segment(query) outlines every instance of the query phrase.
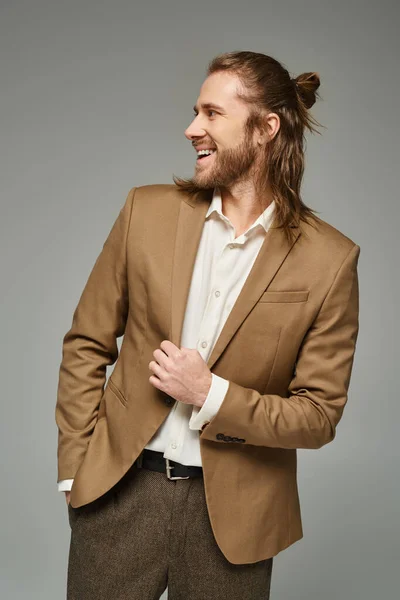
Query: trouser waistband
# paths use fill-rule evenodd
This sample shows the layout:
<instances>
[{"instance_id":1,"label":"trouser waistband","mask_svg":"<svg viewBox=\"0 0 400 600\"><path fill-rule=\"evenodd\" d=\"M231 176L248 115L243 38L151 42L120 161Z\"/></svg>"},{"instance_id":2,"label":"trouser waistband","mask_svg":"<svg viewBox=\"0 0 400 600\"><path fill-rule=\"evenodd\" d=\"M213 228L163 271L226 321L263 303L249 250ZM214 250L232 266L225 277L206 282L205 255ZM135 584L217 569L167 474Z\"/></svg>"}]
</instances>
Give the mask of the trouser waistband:
<instances>
[{"instance_id":1,"label":"trouser waistband","mask_svg":"<svg viewBox=\"0 0 400 600\"><path fill-rule=\"evenodd\" d=\"M192 477L199 477L203 476L203 470L201 466L185 465L164 457L162 452L155 451L145 448L136 461L138 468L143 468L160 472L165 473L170 480L179 479L186 479Z\"/></svg>"}]
</instances>

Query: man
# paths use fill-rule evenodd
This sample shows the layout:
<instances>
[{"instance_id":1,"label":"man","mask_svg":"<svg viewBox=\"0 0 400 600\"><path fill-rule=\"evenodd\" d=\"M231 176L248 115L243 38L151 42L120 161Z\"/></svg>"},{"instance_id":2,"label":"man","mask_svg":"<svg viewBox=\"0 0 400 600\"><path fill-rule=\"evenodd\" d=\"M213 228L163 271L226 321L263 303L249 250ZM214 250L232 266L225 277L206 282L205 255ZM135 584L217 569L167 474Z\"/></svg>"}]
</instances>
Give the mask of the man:
<instances>
[{"instance_id":1,"label":"man","mask_svg":"<svg viewBox=\"0 0 400 600\"><path fill-rule=\"evenodd\" d=\"M314 214L299 197L304 163L303 137L305 128L313 131L315 122L308 111L316 100L319 76L308 72L294 79L273 57L251 52L234 52L217 56L210 64L196 104L194 118L185 133L198 155L193 179L174 178L175 185L150 185L132 188L94 266L75 311L71 328L64 337L56 411L58 430L58 487L66 493L71 531L68 577L68 599L158 599L168 585L168 600L261 599L269 598L273 557L303 537L296 477L296 448L319 448L333 440L346 403L358 331L358 245ZM106 383L106 367L115 363L114 370ZM116 339L124 335L119 354Z\"/></svg>"}]
</instances>

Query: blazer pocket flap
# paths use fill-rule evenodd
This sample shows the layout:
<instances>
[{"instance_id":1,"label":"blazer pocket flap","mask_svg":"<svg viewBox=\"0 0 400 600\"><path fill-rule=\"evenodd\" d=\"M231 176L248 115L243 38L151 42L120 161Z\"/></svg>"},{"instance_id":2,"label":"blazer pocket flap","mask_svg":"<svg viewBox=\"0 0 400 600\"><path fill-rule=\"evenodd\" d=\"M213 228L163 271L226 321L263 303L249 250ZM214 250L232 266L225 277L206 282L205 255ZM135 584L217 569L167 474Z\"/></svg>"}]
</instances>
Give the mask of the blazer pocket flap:
<instances>
[{"instance_id":1,"label":"blazer pocket flap","mask_svg":"<svg viewBox=\"0 0 400 600\"><path fill-rule=\"evenodd\" d=\"M303 290L299 291L266 291L261 297L259 301L265 303L273 302L292 303L299 302L303 302L307 301L309 294L309 290Z\"/></svg>"},{"instance_id":2,"label":"blazer pocket flap","mask_svg":"<svg viewBox=\"0 0 400 600\"><path fill-rule=\"evenodd\" d=\"M125 407L127 406L127 402L125 397L119 388L114 382L111 378L111 375L108 379L108 386L109 388Z\"/></svg>"}]
</instances>

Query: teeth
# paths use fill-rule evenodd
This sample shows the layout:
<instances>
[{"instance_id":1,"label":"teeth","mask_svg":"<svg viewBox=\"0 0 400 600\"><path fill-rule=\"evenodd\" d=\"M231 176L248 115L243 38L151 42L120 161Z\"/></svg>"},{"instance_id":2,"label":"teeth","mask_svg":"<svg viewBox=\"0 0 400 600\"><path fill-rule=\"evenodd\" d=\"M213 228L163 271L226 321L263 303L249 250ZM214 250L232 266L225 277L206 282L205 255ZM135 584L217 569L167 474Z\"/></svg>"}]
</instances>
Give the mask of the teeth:
<instances>
[{"instance_id":1,"label":"teeth","mask_svg":"<svg viewBox=\"0 0 400 600\"><path fill-rule=\"evenodd\" d=\"M197 155L200 156L205 155L209 155L216 151L215 150L211 150L207 149L208 150L201 150L197 152Z\"/></svg>"}]
</instances>

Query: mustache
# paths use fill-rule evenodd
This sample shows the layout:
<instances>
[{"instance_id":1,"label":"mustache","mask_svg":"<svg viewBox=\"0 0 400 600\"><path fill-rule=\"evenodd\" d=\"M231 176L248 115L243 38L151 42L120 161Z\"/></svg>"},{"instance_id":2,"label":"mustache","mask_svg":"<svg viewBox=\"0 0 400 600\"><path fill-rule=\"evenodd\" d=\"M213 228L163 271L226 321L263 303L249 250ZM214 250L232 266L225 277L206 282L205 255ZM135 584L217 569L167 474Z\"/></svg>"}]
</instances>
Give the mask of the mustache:
<instances>
[{"instance_id":1,"label":"mustache","mask_svg":"<svg viewBox=\"0 0 400 600\"><path fill-rule=\"evenodd\" d=\"M210 141L209 146L207 142L202 142L200 143L194 144L193 142L192 146L195 148L201 145L203 146L207 145L207 147L212 149L217 147L214 147Z\"/></svg>"}]
</instances>

